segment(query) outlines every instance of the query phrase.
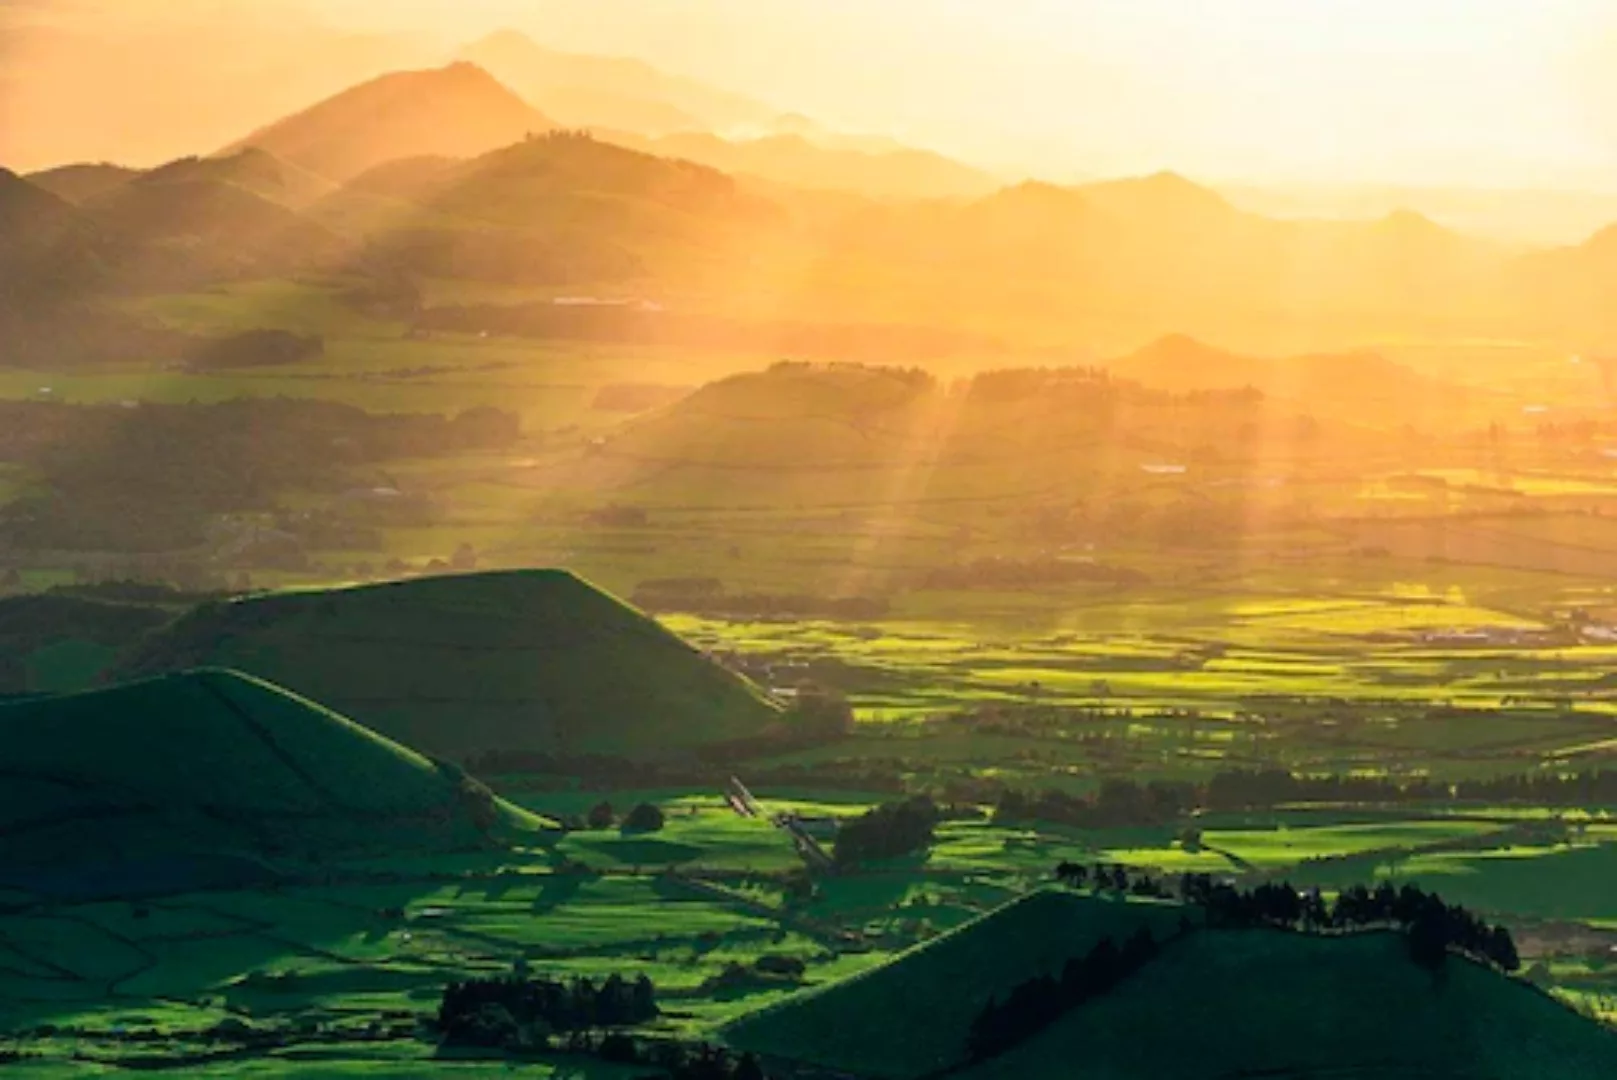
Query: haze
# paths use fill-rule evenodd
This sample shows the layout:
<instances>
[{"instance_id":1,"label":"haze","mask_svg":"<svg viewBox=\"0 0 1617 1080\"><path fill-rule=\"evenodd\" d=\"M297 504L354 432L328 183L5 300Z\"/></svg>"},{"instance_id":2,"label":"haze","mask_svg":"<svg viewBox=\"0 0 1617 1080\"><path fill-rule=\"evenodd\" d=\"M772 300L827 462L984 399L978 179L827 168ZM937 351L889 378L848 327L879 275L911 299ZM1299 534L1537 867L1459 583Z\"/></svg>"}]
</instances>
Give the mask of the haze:
<instances>
[{"instance_id":1,"label":"haze","mask_svg":"<svg viewBox=\"0 0 1617 1080\"><path fill-rule=\"evenodd\" d=\"M409 51L429 60L502 26L516 27L554 48L640 57L851 131L878 132L966 159L1009 176L1031 174L1058 180L1169 168L1213 179L1610 188L1617 159L1617 98L1602 61L1613 20L1609 5L1593 0L1322 0L1230 0L1216 5L1164 0L893 0L877 5L836 0L539 0L384 0L306 0L304 15L353 31L415 31ZM289 4L256 0L178 5L131 2L103 5L37 0L0 6L10 21L110 26L114 17L210 24L235 42L245 15L273 27ZM5 59L8 71L25 70L30 39L13 39ZM206 39L190 35L183 48L207 50ZM261 121L289 102L260 105Z\"/></svg>"}]
</instances>

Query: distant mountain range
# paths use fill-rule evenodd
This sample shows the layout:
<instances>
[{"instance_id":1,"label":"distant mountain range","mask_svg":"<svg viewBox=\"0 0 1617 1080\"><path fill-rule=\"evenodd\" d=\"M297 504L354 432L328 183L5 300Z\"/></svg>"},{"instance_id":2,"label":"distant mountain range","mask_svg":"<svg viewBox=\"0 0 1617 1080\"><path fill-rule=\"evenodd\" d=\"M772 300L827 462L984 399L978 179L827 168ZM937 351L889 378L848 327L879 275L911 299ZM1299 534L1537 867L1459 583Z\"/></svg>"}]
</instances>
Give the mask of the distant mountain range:
<instances>
[{"instance_id":1,"label":"distant mountain range","mask_svg":"<svg viewBox=\"0 0 1617 1080\"><path fill-rule=\"evenodd\" d=\"M517 31L503 29L463 48L459 58L479 65L569 126L618 128L649 135L698 130L719 131L735 128L769 128L780 111L745 96L663 72L644 61L568 53L545 48Z\"/></svg>"},{"instance_id":2,"label":"distant mountain range","mask_svg":"<svg viewBox=\"0 0 1617 1080\"><path fill-rule=\"evenodd\" d=\"M805 117L774 117L790 134L730 142L708 133L559 135L557 120L469 61L373 78L232 141L214 157L178 159L151 171L88 163L5 180L12 229L0 244L0 263L37 283L111 281L123 288L152 289L311 270L459 278L492 283L695 296L712 315L849 325L901 324L1002 340L1019 349L1083 346L1105 355L1175 332L1224 343L1246 354L1332 353L1381 339L1554 338L1594 351L1617 332L1617 227L1574 246L1530 252L1470 237L1407 209L1362 221L1272 218L1240 209L1216 191L1171 173L1075 186L1030 182L995 190L992 178L940 156L830 135ZM679 109L701 93L630 63L648 89L686 88ZM520 43L498 37L483 45L530 54Z\"/></svg>"},{"instance_id":3,"label":"distant mountain range","mask_svg":"<svg viewBox=\"0 0 1617 1080\"><path fill-rule=\"evenodd\" d=\"M437 70L393 73L362 84L248 135L227 149L254 148L267 151L292 164L332 180L344 181L385 162L415 156L471 157L555 128L555 123L474 64L459 62Z\"/></svg>"},{"instance_id":4,"label":"distant mountain range","mask_svg":"<svg viewBox=\"0 0 1617 1080\"><path fill-rule=\"evenodd\" d=\"M986 173L938 154L899 146L889 149L861 149L856 139L846 142L828 137L829 146L799 134L784 134L752 139L726 139L700 132L645 138L622 132L600 131L600 137L662 156L683 158L727 171L803 188L854 192L885 199L978 197L993 192L998 182Z\"/></svg>"}]
</instances>

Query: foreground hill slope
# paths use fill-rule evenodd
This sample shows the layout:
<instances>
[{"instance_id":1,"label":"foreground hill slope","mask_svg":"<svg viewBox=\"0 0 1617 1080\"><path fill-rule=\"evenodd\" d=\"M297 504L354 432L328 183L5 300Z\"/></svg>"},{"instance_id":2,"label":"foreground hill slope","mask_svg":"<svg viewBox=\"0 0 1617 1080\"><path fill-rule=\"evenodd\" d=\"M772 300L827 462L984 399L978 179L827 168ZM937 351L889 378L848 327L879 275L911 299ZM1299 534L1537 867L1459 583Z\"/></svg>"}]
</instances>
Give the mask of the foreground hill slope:
<instances>
[{"instance_id":1,"label":"foreground hill slope","mask_svg":"<svg viewBox=\"0 0 1617 1080\"><path fill-rule=\"evenodd\" d=\"M1099 1080L1144 1080L1170 1076L1187 1080L1239 1077L1327 1078L1465 1078L1469 1080L1573 1080L1617 1075L1617 1035L1559 1005L1533 988L1453 957L1437 976L1410 963L1403 937L1388 933L1340 939L1267 931L1197 933L1177 943L1110 994L1077 1009L1049 1029L1006 1055L955 1075L967 1080L1040 1080L1071 1077Z\"/></svg>"},{"instance_id":2,"label":"foreground hill slope","mask_svg":"<svg viewBox=\"0 0 1617 1080\"><path fill-rule=\"evenodd\" d=\"M368 853L445 850L540 833L543 822L495 798L452 766L441 766L324 708L271 685L227 670L197 670L81 694L25 700L0 707L0 865L7 883L28 887L34 872L80 866L104 880L178 858L231 857L327 858Z\"/></svg>"},{"instance_id":3,"label":"foreground hill slope","mask_svg":"<svg viewBox=\"0 0 1617 1080\"><path fill-rule=\"evenodd\" d=\"M234 151L255 147L317 175L340 182L387 161L423 155L469 157L520 141L528 135L553 129L553 122L477 66L462 61L437 70L392 73L359 85L257 131L230 147Z\"/></svg>"},{"instance_id":4,"label":"foreground hill slope","mask_svg":"<svg viewBox=\"0 0 1617 1080\"><path fill-rule=\"evenodd\" d=\"M202 607L142 643L118 670L123 678L204 666L228 666L265 678L334 707L393 739L441 757L462 760L490 752L655 756L763 735L780 717L755 687L717 666L650 619L569 573L557 571L516 571L436 578L336 590L268 595Z\"/></svg>"},{"instance_id":5,"label":"foreground hill slope","mask_svg":"<svg viewBox=\"0 0 1617 1080\"><path fill-rule=\"evenodd\" d=\"M1004 997L1014 986L1040 973L1058 976L1068 957L1085 955L1103 936L1123 941L1146 925L1159 940L1175 932L1186 909L1170 904L1102 900L1048 890L1028 896L852 978L794 996L771 1008L743 1017L724 1030L726 1041L737 1048L871 1077L906 1078L924 1076L962 1060L970 1023L991 997Z\"/></svg>"}]
</instances>

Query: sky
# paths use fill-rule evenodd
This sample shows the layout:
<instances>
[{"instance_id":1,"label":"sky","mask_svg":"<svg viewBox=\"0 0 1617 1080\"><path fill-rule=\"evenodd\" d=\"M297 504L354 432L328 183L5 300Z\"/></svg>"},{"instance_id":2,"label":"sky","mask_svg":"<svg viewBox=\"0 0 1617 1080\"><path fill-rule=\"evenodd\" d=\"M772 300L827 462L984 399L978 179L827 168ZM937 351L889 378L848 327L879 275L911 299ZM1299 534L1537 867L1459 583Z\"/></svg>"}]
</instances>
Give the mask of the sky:
<instances>
[{"instance_id":1,"label":"sky","mask_svg":"<svg viewBox=\"0 0 1617 1080\"><path fill-rule=\"evenodd\" d=\"M1218 178L1617 188L1617 17L1615 0L123 0L122 13L196 11L260 17L284 4L299 4L319 19L361 30L408 30L433 36L444 49L505 25L525 30L547 46L644 58L850 130L887 133L1006 170L1066 177L1171 169ZM0 0L37 9L93 6L96 0Z\"/></svg>"}]
</instances>

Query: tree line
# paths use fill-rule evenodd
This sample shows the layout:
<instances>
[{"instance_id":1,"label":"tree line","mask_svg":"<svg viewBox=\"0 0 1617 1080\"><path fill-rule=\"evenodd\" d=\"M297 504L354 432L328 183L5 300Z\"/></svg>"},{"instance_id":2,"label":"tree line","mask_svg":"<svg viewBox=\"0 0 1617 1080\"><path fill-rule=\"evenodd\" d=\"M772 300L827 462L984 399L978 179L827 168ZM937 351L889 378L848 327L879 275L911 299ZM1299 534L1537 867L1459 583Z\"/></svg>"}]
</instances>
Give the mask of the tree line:
<instances>
[{"instance_id":1,"label":"tree line","mask_svg":"<svg viewBox=\"0 0 1617 1080\"><path fill-rule=\"evenodd\" d=\"M586 977L565 982L516 976L454 982L445 987L437 1017L437 1027L450 1044L505 1049L541 1049L547 1047L552 1034L647 1023L659 1015L654 984L644 974L631 981L614 973L598 986Z\"/></svg>"},{"instance_id":2,"label":"tree line","mask_svg":"<svg viewBox=\"0 0 1617 1080\"><path fill-rule=\"evenodd\" d=\"M967 1059L976 1063L1001 1055L1040 1032L1071 1011L1107 993L1158 955L1159 947L1149 927L1143 925L1120 946L1110 937L1101 938L1085 956L1068 959L1059 978L1041 974L1016 986L1003 1003L992 996L972 1022L967 1041Z\"/></svg>"},{"instance_id":3,"label":"tree line","mask_svg":"<svg viewBox=\"0 0 1617 1080\"><path fill-rule=\"evenodd\" d=\"M1454 781L1347 776L1297 776L1282 769L1221 771L1203 782L1156 780L1143 783L1127 779L1107 779L1094 794L1079 796L1056 790L1032 792L1004 788L996 798L995 819L1009 822L1042 821L1084 828L1172 824L1196 810L1223 812L1269 810L1282 805L1313 803L1526 803L1535 805L1577 807L1617 803L1617 771L1594 771L1565 774L1523 774Z\"/></svg>"},{"instance_id":4,"label":"tree line","mask_svg":"<svg viewBox=\"0 0 1617 1080\"><path fill-rule=\"evenodd\" d=\"M1520 961L1508 928L1488 924L1470 912L1409 884L1397 890L1385 882L1373 890L1359 884L1341 892L1330 906L1317 889L1302 893L1286 883L1264 883L1245 891L1206 874L1182 874L1178 886L1183 899L1204 909L1206 926L1219 930L1264 927L1311 933L1393 927L1404 931L1411 961L1424 968L1437 971L1452 951L1511 972L1519 969ZM1016 985L1003 1001L993 996L974 1019L967 1040L968 1060L978 1062L998 1056L1018 1046L1083 1004L1108 993L1159 955L1160 948L1149 927L1143 925L1122 944L1104 937L1083 956L1067 959L1059 978L1041 974ZM1093 881L1097 888L1148 895L1164 895L1169 891L1150 875L1133 875L1119 864L1098 864L1092 869L1066 861L1057 867L1057 876L1072 885ZM1181 922L1181 935L1195 930L1187 918Z\"/></svg>"}]
</instances>

